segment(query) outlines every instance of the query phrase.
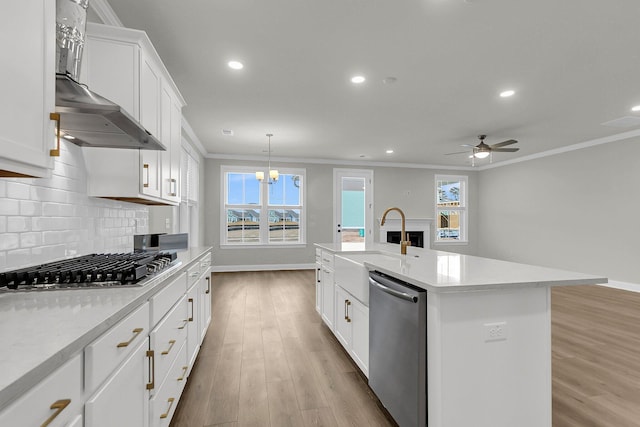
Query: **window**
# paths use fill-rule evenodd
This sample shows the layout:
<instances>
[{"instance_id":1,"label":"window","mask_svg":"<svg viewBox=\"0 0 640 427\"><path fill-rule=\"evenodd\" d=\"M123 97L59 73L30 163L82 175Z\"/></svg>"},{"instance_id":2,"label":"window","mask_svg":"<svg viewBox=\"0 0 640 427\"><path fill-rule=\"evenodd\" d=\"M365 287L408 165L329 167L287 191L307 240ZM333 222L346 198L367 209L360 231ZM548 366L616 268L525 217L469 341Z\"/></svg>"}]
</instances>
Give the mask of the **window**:
<instances>
[{"instance_id":1,"label":"window","mask_svg":"<svg viewBox=\"0 0 640 427\"><path fill-rule=\"evenodd\" d=\"M231 245L284 245L305 243L305 230L304 189L305 169L280 169L279 179L275 182L268 183L266 178L263 182L257 181L255 172L263 170L265 178L269 176L268 169L222 166L223 180L223 211L221 217L221 228L222 244Z\"/></svg>"},{"instance_id":2,"label":"window","mask_svg":"<svg viewBox=\"0 0 640 427\"><path fill-rule=\"evenodd\" d=\"M436 208L436 219L435 242L467 242L466 220L467 198L467 176L435 175L436 198L435 202Z\"/></svg>"}]
</instances>

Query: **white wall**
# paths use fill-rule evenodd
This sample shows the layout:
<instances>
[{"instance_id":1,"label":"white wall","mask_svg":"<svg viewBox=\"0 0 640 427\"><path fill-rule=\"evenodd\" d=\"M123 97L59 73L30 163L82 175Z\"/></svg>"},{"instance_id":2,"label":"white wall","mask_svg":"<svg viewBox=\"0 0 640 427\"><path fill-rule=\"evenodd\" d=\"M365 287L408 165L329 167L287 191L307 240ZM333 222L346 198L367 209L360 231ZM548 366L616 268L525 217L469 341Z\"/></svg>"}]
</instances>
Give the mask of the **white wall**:
<instances>
[{"instance_id":1,"label":"white wall","mask_svg":"<svg viewBox=\"0 0 640 427\"><path fill-rule=\"evenodd\" d=\"M264 163L256 162L207 159L205 175L205 208L204 212L205 232L205 245L214 247L214 266L275 265L309 264L314 262L315 257L314 242L333 242L333 169L347 167L342 165L307 164L303 163L287 164L279 162L273 166L283 166L306 168L307 243L304 248L289 249L268 247L258 249L238 248L220 249L220 178L220 165L237 165L264 166ZM440 173L468 175L470 190L473 194L478 191L474 172L444 171L425 169L362 167L374 170L374 219L380 218L387 207L396 206L402 208L408 218L434 218L434 175ZM475 219L471 223L472 244L462 246L439 246L438 249L467 253L475 252ZM470 199L470 215L474 217L476 197L472 195ZM410 196L404 196L400 190L409 190ZM378 239L377 228L374 239Z\"/></svg>"},{"instance_id":2,"label":"white wall","mask_svg":"<svg viewBox=\"0 0 640 427\"><path fill-rule=\"evenodd\" d=\"M479 175L479 240L478 255L607 276L611 279L625 282L640 283L640 269L638 269L640 228L638 217L640 210L640 193L636 188L640 180L640 140L635 138L483 171Z\"/></svg>"},{"instance_id":3,"label":"white wall","mask_svg":"<svg viewBox=\"0 0 640 427\"><path fill-rule=\"evenodd\" d=\"M88 197L86 190L86 171L81 148L62 139L61 156L55 159L55 166L51 178L30 179L16 178L0 179L0 271L47 262L68 257L101 252L128 252L133 250L133 235L148 232L148 207L141 205Z\"/></svg>"}]
</instances>

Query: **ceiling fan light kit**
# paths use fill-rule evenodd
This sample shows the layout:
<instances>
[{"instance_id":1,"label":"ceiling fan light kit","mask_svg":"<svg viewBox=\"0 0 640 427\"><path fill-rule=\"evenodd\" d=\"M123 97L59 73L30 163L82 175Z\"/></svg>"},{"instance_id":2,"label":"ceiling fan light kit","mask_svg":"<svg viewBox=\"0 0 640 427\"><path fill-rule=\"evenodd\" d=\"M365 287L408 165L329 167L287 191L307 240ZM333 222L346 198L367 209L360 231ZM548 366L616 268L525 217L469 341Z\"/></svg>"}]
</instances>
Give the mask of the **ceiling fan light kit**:
<instances>
[{"instance_id":1,"label":"ceiling fan light kit","mask_svg":"<svg viewBox=\"0 0 640 427\"><path fill-rule=\"evenodd\" d=\"M490 161L492 162L494 152L515 152L519 150L519 148L509 147L511 148L505 148L503 147L517 143L517 140L511 139L494 144L489 145L484 142L486 135L477 135L480 142L478 145L463 144L462 146L472 148L472 152L470 156L472 162L472 166L475 166L475 159L484 159L490 156ZM446 153L445 155L468 153L469 152L462 152Z\"/></svg>"}]
</instances>

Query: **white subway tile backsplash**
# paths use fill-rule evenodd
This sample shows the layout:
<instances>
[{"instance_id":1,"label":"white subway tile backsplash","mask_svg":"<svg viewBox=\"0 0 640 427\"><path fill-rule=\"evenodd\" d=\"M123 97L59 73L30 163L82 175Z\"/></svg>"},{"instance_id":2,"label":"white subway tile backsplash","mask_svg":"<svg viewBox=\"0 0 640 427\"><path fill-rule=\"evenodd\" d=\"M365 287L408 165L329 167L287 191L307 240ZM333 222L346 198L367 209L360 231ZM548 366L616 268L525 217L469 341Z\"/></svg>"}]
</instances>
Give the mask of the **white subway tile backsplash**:
<instances>
[{"instance_id":1,"label":"white subway tile backsplash","mask_svg":"<svg viewBox=\"0 0 640 427\"><path fill-rule=\"evenodd\" d=\"M25 266L39 264L68 257L91 253L126 252L133 250L133 234L142 234L148 232L148 210L146 206L110 200L88 197L86 193L87 177L82 148L63 141L62 155L54 160L54 169L51 177L40 179L0 179L0 272Z\"/></svg>"},{"instance_id":2,"label":"white subway tile backsplash","mask_svg":"<svg viewBox=\"0 0 640 427\"><path fill-rule=\"evenodd\" d=\"M7 218L7 232L11 233L31 231L31 217L23 217L19 216L15 217L11 216Z\"/></svg>"}]
</instances>

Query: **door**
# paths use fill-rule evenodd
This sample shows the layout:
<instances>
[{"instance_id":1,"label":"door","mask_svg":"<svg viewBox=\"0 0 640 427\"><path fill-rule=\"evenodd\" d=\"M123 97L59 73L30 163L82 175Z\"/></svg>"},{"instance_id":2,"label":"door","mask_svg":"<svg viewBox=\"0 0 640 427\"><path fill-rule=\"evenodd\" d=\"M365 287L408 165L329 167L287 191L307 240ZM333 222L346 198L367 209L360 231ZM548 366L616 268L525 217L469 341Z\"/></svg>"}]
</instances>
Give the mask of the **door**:
<instances>
[{"instance_id":1,"label":"door","mask_svg":"<svg viewBox=\"0 0 640 427\"><path fill-rule=\"evenodd\" d=\"M341 243L345 247L351 247L356 248L373 243L373 170L334 169L334 228L335 232L334 243Z\"/></svg>"}]
</instances>

